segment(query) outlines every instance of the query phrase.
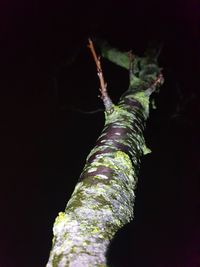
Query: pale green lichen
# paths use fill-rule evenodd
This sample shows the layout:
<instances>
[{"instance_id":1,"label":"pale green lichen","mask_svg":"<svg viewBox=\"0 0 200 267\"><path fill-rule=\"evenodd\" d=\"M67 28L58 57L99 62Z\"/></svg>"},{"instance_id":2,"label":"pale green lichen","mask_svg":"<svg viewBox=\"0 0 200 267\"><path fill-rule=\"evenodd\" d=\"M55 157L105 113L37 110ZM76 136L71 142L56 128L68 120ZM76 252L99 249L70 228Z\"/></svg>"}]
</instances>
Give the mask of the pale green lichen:
<instances>
[{"instance_id":1,"label":"pale green lichen","mask_svg":"<svg viewBox=\"0 0 200 267\"><path fill-rule=\"evenodd\" d=\"M143 153L143 155L146 155L152 153L151 149L149 149L146 145L145 143L142 147Z\"/></svg>"},{"instance_id":2,"label":"pale green lichen","mask_svg":"<svg viewBox=\"0 0 200 267\"><path fill-rule=\"evenodd\" d=\"M111 114L107 114L105 111L105 125L110 124L108 123L113 123L117 121L123 116L131 119L131 120L135 119L135 115L126 110L122 108L117 105L113 105L113 112Z\"/></svg>"},{"instance_id":3,"label":"pale green lichen","mask_svg":"<svg viewBox=\"0 0 200 267\"><path fill-rule=\"evenodd\" d=\"M57 255L54 255L52 262L52 267L58 267L61 260L62 260L63 256L62 252L61 254Z\"/></svg>"},{"instance_id":4,"label":"pale green lichen","mask_svg":"<svg viewBox=\"0 0 200 267\"><path fill-rule=\"evenodd\" d=\"M129 156L125 153L122 151L118 151L114 153L114 157L117 161L118 162L121 164L126 166L127 170L128 170L132 169L133 165L132 167L132 163Z\"/></svg>"},{"instance_id":5,"label":"pale green lichen","mask_svg":"<svg viewBox=\"0 0 200 267\"><path fill-rule=\"evenodd\" d=\"M55 220L55 224L59 224L61 222L66 219L66 214L63 212L59 212L58 215Z\"/></svg>"},{"instance_id":6,"label":"pale green lichen","mask_svg":"<svg viewBox=\"0 0 200 267\"><path fill-rule=\"evenodd\" d=\"M148 118L149 114L149 95L144 91L140 91L135 93L131 96L131 97L138 101L142 106L143 107L145 112L144 111L145 118Z\"/></svg>"},{"instance_id":7,"label":"pale green lichen","mask_svg":"<svg viewBox=\"0 0 200 267\"><path fill-rule=\"evenodd\" d=\"M112 238L116 231L131 219L133 215L133 212L129 210L129 205L128 203L134 199L133 184L134 184L132 164L129 156L125 153L119 150L114 153L111 157L105 157L97 160L96 162L92 162L91 168L108 165L114 169L115 171L109 185L107 184L100 183L93 185L87 180L91 177L86 178L81 182L77 186L75 191L66 210L67 214L60 212L54 227L54 235L56 236L56 240L54 244L55 248L58 246L58 249L53 258L53 262L57 264L57 266L69 266L67 262L73 261L75 265L79 261L84 262L84 257L87 253L87 262L84 266L90 267L106 266L105 261L105 254L109 240ZM57 257L61 254L63 258ZM65 232L65 239L62 237ZM66 221L66 216L70 220ZM71 255L76 255L73 259ZM63 246L59 247L60 242ZM76 234L78 238L76 241ZM96 259L96 253L98 256Z\"/></svg>"}]
</instances>

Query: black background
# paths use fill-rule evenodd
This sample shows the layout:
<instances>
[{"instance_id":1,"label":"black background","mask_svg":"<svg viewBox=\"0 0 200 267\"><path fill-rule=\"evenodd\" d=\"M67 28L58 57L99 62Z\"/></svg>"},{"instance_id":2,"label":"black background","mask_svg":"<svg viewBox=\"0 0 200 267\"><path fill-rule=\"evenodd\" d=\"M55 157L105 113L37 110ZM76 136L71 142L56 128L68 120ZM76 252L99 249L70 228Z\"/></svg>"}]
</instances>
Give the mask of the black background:
<instances>
[{"instance_id":1,"label":"black background","mask_svg":"<svg viewBox=\"0 0 200 267\"><path fill-rule=\"evenodd\" d=\"M104 116L102 111L89 114L84 112L104 109L98 95L98 81L94 63L87 47L87 37L92 36L105 39L114 46L126 51L131 49L137 54L142 54L149 41L155 41L163 44L160 60L166 82L156 97L157 110L152 110L145 134L148 146L154 151L143 159L140 173L135 206L135 220L118 232L111 245L108 254L109 266L162 267L200 267L199 166L199 83L200 7L197 0L175 1L107 1L89 2L85 1L75 2L34 2L21 0L13 2L6 1L1 3L0 14L0 47L1 77L0 81L1 99L1 182L0 267L43 267L47 261L51 245L53 222L58 212L64 209L84 165L85 158L93 146L104 125ZM109 93L115 103L128 85L128 73L103 59L104 74L107 80Z\"/></svg>"}]
</instances>

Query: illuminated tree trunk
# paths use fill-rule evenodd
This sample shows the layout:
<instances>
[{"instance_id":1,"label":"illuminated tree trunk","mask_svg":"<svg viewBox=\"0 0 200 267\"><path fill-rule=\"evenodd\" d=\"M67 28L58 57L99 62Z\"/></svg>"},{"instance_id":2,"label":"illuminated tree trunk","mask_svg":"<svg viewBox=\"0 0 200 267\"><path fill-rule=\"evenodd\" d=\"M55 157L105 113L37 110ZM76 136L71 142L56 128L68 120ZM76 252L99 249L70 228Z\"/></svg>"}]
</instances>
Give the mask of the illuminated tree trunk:
<instances>
[{"instance_id":1,"label":"illuminated tree trunk","mask_svg":"<svg viewBox=\"0 0 200 267\"><path fill-rule=\"evenodd\" d=\"M95 146L87 157L85 166L81 174L78 182L64 212L60 212L54 223L53 232L54 235L52 248L47 267L85 267L106 266L106 252L111 239L119 229L133 218L133 209L135 196L134 191L136 186L138 173L140 165L140 159L142 155L151 152L146 148L143 133L149 113L149 97L163 81L160 69L157 64L157 54L151 50L143 57L137 57L131 53L121 52L110 47L106 44L101 45L102 56L119 65L127 69L130 73L130 84L128 89L121 97L118 104L114 105L108 95L101 67L100 60L96 55L92 42L90 41L89 45L96 63L101 86L100 91L105 107L105 125L101 134L97 141Z\"/></svg>"}]
</instances>

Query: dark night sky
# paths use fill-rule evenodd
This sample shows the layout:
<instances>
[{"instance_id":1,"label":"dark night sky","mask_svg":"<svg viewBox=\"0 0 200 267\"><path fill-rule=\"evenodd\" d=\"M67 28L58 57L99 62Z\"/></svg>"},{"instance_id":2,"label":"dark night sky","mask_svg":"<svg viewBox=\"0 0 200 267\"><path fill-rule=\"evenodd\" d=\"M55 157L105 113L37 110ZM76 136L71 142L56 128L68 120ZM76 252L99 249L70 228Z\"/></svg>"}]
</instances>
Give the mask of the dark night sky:
<instances>
[{"instance_id":1,"label":"dark night sky","mask_svg":"<svg viewBox=\"0 0 200 267\"><path fill-rule=\"evenodd\" d=\"M111 245L108 255L110 266L117 267L133 266L138 267L200 267L200 243L199 152L199 83L200 7L197 0L151 1L101 1L90 4L86 1L74 2L33 2L20 0L13 2L4 1L0 5L0 59L2 66L0 83L2 116L0 121L2 162L1 173L1 210L0 267L41 267L45 265L51 245L53 221L58 212L64 209L84 165L85 159L102 129L104 121L103 112L87 114L79 110L88 111L102 109L103 105L98 97L98 82L93 61L86 46L88 35L103 38L123 50L132 49L135 53L142 54L149 41L163 42L163 48L160 60L166 81L160 93L156 98L157 110L152 111L145 136L149 147L153 150L152 154L143 159L137 191L134 221L119 232ZM109 92L115 102L128 85L128 73L103 59L104 74L108 83Z\"/></svg>"}]
</instances>

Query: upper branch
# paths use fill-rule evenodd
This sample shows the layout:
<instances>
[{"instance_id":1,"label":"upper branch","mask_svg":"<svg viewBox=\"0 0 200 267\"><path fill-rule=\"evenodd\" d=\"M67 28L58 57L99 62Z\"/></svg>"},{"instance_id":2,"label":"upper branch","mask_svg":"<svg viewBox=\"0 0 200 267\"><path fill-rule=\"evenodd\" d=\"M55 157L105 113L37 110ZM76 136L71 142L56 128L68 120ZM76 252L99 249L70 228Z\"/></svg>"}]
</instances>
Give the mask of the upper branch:
<instances>
[{"instance_id":1,"label":"upper branch","mask_svg":"<svg viewBox=\"0 0 200 267\"><path fill-rule=\"evenodd\" d=\"M98 43L100 45L102 56L106 58L110 61L128 70L130 67L130 56L129 52L122 52L117 49L110 46L107 42L99 40Z\"/></svg>"},{"instance_id":2,"label":"upper branch","mask_svg":"<svg viewBox=\"0 0 200 267\"><path fill-rule=\"evenodd\" d=\"M96 64L97 70L97 74L99 78L100 83L100 87L101 99L103 100L105 108L107 112L111 112L112 111L112 107L113 105L112 101L109 96L107 92L107 84L104 79L103 73L101 65L100 57L98 55L98 58L92 41L90 38L88 39L89 43L88 46L91 51L92 54L95 62Z\"/></svg>"}]
</instances>

